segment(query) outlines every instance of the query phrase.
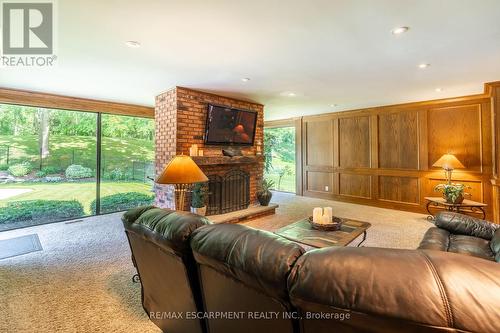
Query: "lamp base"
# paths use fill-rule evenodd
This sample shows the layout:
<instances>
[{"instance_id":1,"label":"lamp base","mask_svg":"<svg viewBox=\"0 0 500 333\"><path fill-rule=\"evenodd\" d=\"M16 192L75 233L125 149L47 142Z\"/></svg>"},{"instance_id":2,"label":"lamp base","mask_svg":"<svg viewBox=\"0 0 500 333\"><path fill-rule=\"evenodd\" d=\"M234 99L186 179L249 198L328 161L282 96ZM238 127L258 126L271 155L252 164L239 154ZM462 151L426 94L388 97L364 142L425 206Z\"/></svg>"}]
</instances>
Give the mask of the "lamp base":
<instances>
[{"instance_id":1,"label":"lamp base","mask_svg":"<svg viewBox=\"0 0 500 333\"><path fill-rule=\"evenodd\" d=\"M448 185L451 185L452 175L453 169L444 169L445 175L446 180Z\"/></svg>"},{"instance_id":2,"label":"lamp base","mask_svg":"<svg viewBox=\"0 0 500 333\"><path fill-rule=\"evenodd\" d=\"M175 209L181 211L187 211L185 207L185 199L186 193L188 190L190 186L190 184L176 184L175 187Z\"/></svg>"}]
</instances>

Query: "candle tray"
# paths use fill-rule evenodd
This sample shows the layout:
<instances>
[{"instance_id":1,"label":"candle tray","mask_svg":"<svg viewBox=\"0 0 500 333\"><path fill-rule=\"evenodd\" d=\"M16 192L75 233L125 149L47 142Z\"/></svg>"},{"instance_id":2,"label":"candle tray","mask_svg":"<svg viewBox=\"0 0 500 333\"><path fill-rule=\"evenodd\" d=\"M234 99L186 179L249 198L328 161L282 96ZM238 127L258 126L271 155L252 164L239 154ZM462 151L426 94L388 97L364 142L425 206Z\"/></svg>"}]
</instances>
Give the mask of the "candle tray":
<instances>
[{"instance_id":1,"label":"candle tray","mask_svg":"<svg viewBox=\"0 0 500 333\"><path fill-rule=\"evenodd\" d=\"M342 218L333 216L332 218L332 222L327 224L313 222L313 218L311 215L308 219L308 222L311 224L312 228L317 230L324 231L335 231L340 230L341 226L344 221Z\"/></svg>"}]
</instances>

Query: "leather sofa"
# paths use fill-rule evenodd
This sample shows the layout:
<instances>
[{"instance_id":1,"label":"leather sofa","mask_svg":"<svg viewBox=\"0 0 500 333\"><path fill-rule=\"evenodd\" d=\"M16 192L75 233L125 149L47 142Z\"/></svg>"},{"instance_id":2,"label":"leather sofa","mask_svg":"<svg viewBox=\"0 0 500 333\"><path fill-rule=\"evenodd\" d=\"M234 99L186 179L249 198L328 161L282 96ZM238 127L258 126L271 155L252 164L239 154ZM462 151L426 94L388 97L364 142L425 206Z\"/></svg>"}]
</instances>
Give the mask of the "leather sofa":
<instances>
[{"instance_id":1,"label":"leather sofa","mask_svg":"<svg viewBox=\"0 0 500 333\"><path fill-rule=\"evenodd\" d=\"M433 249L419 250L405 250L373 248L336 247L313 250L306 253L297 245L277 235L240 225L211 225L205 218L191 214L146 207L132 210L124 215L123 221L143 288L143 306L153 322L165 332L207 332L214 333L247 332L306 332L500 332L500 265L491 260ZM181 313L198 313L194 318L170 319L160 320L150 313L169 313L177 311ZM475 226L473 235L479 235Z\"/></svg>"},{"instance_id":2,"label":"leather sofa","mask_svg":"<svg viewBox=\"0 0 500 333\"><path fill-rule=\"evenodd\" d=\"M463 254L500 262L500 226L496 224L458 213L445 211L437 214L434 222L436 227L430 228L426 233L419 247L421 249L436 250Z\"/></svg>"}]
</instances>

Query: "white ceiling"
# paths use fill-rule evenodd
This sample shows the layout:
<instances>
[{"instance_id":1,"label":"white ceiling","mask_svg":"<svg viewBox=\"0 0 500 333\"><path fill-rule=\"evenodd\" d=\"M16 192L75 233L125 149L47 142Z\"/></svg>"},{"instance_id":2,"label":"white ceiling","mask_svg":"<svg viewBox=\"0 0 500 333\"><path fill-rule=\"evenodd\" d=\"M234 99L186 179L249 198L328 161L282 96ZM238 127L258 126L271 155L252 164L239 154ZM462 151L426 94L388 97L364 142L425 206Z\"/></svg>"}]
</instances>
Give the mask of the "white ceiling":
<instances>
[{"instance_id":1,"label":"white ceiling","mask_svg":"<svg viewBox=\"0 0 500 333\"><path fill-rule=\"evenodd\" d=\"M500 1L496 0L364 0L303 0L299 1L287 0L184 0L170 1L138 0L116 1L88 0L82 1L58 0L58 66L50 69L14 68L0 68L0 86L153 106L155 95L175 85L184 86L243 98L264 104L267 120L373 106L481 93L484 82L500 80ZM391 35L391 28L408 25L411 30L399 36ZM134 50L124 45L127 40L139 40L143 46ZM418 69L418 63L431 63L426 70ZM285 92L295 92L295 97L283 96ZM246 83L241 81L245 76L252 79ZM436 87L442 87L442 92L435 92Z\"/></svg>"}]
</instances>

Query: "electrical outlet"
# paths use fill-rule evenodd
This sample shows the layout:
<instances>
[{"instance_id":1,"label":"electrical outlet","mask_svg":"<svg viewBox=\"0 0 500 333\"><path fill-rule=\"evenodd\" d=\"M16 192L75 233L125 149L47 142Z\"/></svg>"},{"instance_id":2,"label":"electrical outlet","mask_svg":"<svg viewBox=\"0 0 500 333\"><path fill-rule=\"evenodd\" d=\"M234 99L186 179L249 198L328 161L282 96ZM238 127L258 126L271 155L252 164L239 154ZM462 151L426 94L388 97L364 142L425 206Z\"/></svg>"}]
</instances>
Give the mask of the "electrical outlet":
<instances>
[{"instance_id":1,"label":"electrical outlet","mask_svg":"<svg viewBox=\"0 0 500 333\"><path fill-rule=\"evenodd\" d=\"M329 190L329 186L325 186L325 191L328 192Z\"/></svg>"}]
</instances>

